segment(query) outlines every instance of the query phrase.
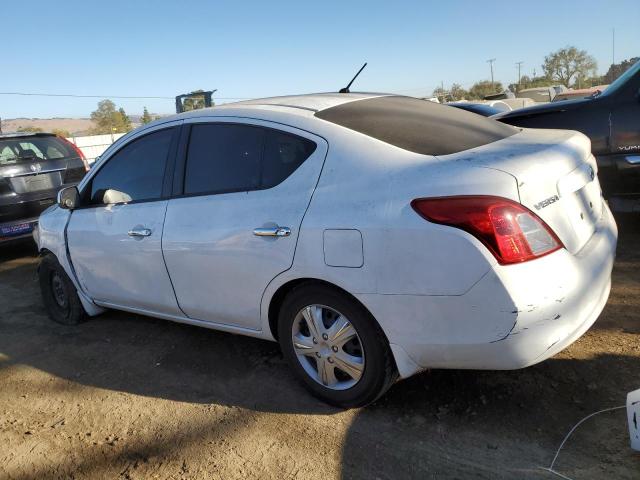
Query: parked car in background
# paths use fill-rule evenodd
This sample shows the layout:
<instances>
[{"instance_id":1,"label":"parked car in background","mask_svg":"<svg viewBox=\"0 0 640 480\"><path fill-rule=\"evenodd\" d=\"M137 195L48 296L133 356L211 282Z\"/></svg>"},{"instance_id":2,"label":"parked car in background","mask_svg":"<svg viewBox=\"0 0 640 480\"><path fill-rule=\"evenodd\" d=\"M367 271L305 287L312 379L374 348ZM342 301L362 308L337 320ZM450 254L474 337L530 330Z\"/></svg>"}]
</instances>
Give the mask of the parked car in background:
<instances>
[{"instance_id":1,"label":"parked car in background","mask_svg":"<svg viewBox=\"0 0 640 480\"><path fill-rule=\"evenodd\" d=\"M540 362L570 345L593 324L607 301L617 236L616 224L602 198L588 139L578 132L518 129L456 108L407 97L365 94L318 94L253 100L185 113L151 123L126 135L110 147L78 186L61 190L58 205L43 213L34 235L43 256L38 273L44 302L52 319L69 325L112 308L279 342L286 359L303 384L322 400L344 407L362 406L381 396L396 380L428 368L517 369Z\"/></svg>"},{"instance_id":2,"label":"parked car in background","mask_svg":"<svg viewBox=\"0 0 640 480\"><path fill-rule=\"evenodd\" d=\"M600 85L596 86L582 89L570 89L558 94L554 97L553 102L561 101L571 99L587 98L600 93L604 91L609 85Z\"/></svg>"},{"instance_id":3,"label":"parked car in background","mask_svg":"<svg viewBox=\"0 0 640 480\"><path fill-rule=\"evenodd\" d=\"M61 188L78 183L89 168L81 151L66 139L47 133L18 133L0 135L0 242L29 237L40 213L55 202L57 193Z\"/></svg>"},{"instance_id":4,"label":"parked car in background","mask_svg":"<svg viewBox=\"0 0 640 480\"><path fill-rule=\"evenodd\" d=\"M483 103L464 102L450 102L445 105L450 106L481 115L487 117L506 111L511 110L505 103L505 108L497 108L491 104Z\"/></svg>"},{"instance_id":5,"label":"parked car in background","mask_svg":"<svg viewBox=\"0 0 640 480\"><path fill-rule=\"evenodd\" d=\"M516 98L529 98L538 103L545 103L553 101L556 95L566 91L568 89L562 85L557 86L539 87L530 88L521 90L516 93Z\"/></svg>"},{"instance_id":6,"label":"parked car in background","mask_svg":"<svg viewBox=\"0 0 640 480\"><path fill-rule=\"evenodd\" d=\"M640 212L640 62L637 62L601 93L597 92L588 98L561 101L499 114L493 117L505 123L524 127L578 130L588 136L591 140L592 151L598 162L600 180L604 196L609 200L612 209L627 212Z\"/></svg>"}]
</instances>

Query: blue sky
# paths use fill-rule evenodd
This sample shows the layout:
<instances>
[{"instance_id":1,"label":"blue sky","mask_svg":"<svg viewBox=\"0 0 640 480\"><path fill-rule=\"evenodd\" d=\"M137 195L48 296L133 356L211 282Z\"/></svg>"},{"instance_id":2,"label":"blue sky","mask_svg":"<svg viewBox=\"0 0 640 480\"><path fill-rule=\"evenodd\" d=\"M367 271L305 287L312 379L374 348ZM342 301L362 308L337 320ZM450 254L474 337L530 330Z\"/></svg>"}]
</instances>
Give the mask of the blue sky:
<instances>
[{"instance_id":1,"label":"blue sky","mask_svg":"<svg viewBox=\"0 0 640 480\"><path fill-rule=\"evenodd\" d=\"M0 92L32 92L113 95L173 96L196 89L218 89L217 96L243 98L335 90L343 86L365 60L369 64L355 85L357 90L394 92L425 96L443 81L446 87L455 81L465 86L490 76L487 59L495 58L495 78L508 85L517 79L516 61L524 61L523 74L540 73L545 54L570 44L592 53L604 74L612 59L612 27L616 33L616 61L640 55L640 0L517 1L340 1L187 1L38 1L3 1L1 7L3 20ZM89 116L99 99L22 97L0 95L0 118ZM144 105L156 113L171 113L175 108L172 100L114 100L130 114L141 114Z\"/></svg>"}]
</instances>

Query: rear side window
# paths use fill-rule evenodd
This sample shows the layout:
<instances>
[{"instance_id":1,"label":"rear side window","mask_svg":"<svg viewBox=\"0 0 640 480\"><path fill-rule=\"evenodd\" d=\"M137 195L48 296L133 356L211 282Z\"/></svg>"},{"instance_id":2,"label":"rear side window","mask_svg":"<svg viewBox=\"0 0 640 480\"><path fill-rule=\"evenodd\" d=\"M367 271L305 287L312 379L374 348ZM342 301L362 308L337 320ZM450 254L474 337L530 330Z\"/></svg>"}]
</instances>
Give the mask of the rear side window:
<instances>
[{"instance_id":1,"label":"rear side window","mask_svg":"<svg viewBox=\"0 0 640 480\"><path fill-rule=\"evenodd\" d=\"M162 196L162 189L165 169L172 139L175 130L171 128L152 133L131 142L127 144L112 156L92 179L90 187L90 198L92 204L106 204L158 199Z\"/></svg>"},{"instance_id":2,"label":"rear side window","mask_svg":"<svg viewBox=\"0 0 640 480\"><path fill-rule=\"evenodd\" d=\"M266 130L266 135L262 171L262 188L269 188L279 184L295 171L316 149L316 144L309 140L296 136L274 130Z\"/></svg>"},{"instance_id":3,"label":"rear side window","mask_svg":"<svg viewBox=\"0 0 640 480\"><path fill-rule=\"evenodd\" d=\"M348 128L406 150L425 155L446 155L481 146L506 138L518 132L514 127L453 107L408 97L386 96L350 102L316 112L316 117Z\"/></svg>"},{"instance_id":4,"label":"rear side window","mask_svg":"<svg viewBox=\"0 0 640 480\"><path fill-rule=\"evenodd\" d=\"M41 162L49 160L60 159L74 158L78 156L74 149L64 141L52 135L51 136L23 137L0 139L0 165L12 165L25 162Z\"/></svg>"},{"instance_id":5,"label":"rear side window","mask_svg":"<svg viewBox=\"0 0 640 480\"><path fill-rule=\"evenodd\" d=\"M208 194L265 189L278 185L294 172L315 150L316 144L309 140L279 131L255 126L236 124L197 124L192 126L187 156L184 186L184 194Z\"/></svg>"},{"instance_id":6,"label":"rear side window","mask_svg":"<svg viewBox=\"0 0 640 480\"><path fill-rule=\"evenodd\" d=\"M199 124L192 127L188 151L185 178L185 193L191 194L209 192L224 192L255 189L259 187L261 161L263 141L263 129L241 125L223 124L218 125L210 124Z\"/></svg>"}]
</instances>

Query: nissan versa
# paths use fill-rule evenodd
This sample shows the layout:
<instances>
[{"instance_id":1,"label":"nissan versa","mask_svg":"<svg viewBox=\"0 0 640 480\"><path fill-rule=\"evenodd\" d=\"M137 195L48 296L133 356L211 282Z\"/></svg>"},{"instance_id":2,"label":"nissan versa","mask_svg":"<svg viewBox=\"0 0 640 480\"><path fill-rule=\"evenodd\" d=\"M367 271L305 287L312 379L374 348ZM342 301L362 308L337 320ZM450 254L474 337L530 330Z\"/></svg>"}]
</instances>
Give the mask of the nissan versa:
<instances>
[{"instance_id":1,"label":"nissan versa","mask_svg":"<svg viewBox=\"0 0 640 480\"><path fill-rule=\"evenodd\" d=\"M557 130L524 130L454 108L401 96L362 94L321 94L253 100L164 118L132 132L113 144L79 185L60 191L57 204L43 213L34 235L42 255L39 276L44 301L53 320L70 325L111 308L277 341L292 368L312 393L332 404L344 407L362 406L381 396L395 381L429 368L482 369L517 369L540 362L570 345L594 323L608 298L618 228L602 196L589 141L582 133Z\"/></svg>"}]
</instances>

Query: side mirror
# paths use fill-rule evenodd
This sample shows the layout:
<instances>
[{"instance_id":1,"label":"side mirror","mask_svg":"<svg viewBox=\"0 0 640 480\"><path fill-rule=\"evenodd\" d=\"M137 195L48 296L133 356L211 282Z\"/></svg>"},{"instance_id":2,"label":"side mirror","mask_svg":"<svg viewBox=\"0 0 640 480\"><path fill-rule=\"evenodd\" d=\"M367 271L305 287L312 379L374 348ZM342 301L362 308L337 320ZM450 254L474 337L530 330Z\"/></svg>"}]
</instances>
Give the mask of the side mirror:
<instances>
[{"instance_id":1,"label":"side mirror","mask_svg":"<svg viewBox=\"0 0 640 480\"><path fill-rule=\"evenodd\" d=\"M76 186L72 186L59 190L57 197L57 202L60 208L72 210L78 207L80 202L80 197L79 192Z\"/></svg>"}]
</instances>

